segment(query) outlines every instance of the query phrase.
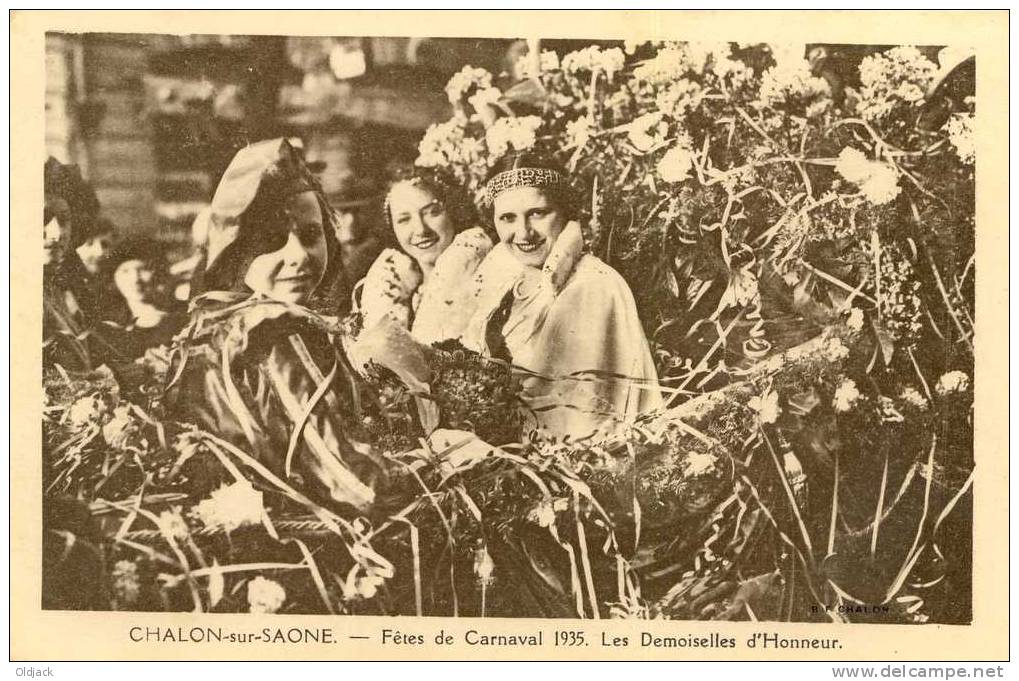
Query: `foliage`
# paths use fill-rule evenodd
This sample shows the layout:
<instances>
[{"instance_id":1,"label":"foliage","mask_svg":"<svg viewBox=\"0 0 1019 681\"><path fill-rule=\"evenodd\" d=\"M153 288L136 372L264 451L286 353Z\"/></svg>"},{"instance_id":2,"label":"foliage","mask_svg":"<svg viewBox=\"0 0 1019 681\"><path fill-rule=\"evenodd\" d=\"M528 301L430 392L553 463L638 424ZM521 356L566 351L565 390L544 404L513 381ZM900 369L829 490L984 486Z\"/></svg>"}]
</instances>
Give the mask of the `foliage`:
<instances>
[{"instance_id":1,"label":"foliage","mask_svg":"<svg viewBox=\"0 0 1019 681\"><path fill-rule=\"evenodd\" d=\"M419 165L446 167L477 195L489 169L506 152L531 149L553 156L567 169L581 204L589 248L628 279L654 352L669 406L612 441L568 443L521 439L515 380L508 368L452 346L434 348L432 392L445 428L428 437L412 429L413 396L382 370L373 379L393 418L370 426L393 471L376 517L349 518L316 504L218 437L161 419L156 391L132 391L129 403L112 377L50 376L44 425L47 503L69 495L87 504L101 531L77 530L100 546L106 607L274 612L325 612L964 622L970 619L974 229L974 100L936 129L921 125L936 67L917 49L899 46L863 59L856 90L834 92L797 50L763 45L656 43L608 49L593 46L561 57L548 51L522 65L527 79L502 92L491 74L468 66L446 86L455 116L429 128L420 144Z\"/></svg>"}]
</instances>

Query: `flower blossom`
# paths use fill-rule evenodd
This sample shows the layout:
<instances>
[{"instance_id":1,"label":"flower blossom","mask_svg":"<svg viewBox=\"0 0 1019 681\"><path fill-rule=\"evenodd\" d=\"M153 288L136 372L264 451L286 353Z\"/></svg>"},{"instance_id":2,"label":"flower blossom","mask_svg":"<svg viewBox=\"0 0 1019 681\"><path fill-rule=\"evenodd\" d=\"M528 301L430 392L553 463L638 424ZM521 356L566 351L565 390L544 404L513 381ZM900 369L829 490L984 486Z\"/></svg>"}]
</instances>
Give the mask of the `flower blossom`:
<instances>
[{"instance_id":1,"label":"flower blossom","mask_svg":"<svg viewBox=\"0 0 1019 681\"><path fill-rule=\"evenodd\" d=\"M828 360L832 362L836 362L849 357L850 351L840 339L835 337L829 339L825 346L825 355Z\"/></svg>"},{"instance_id":2,"label":"flower blossom","mask_svg":"<svg viewBox=\"0 0 1019 681\"><path fill-rule=\"evenodd\" d=\"M541 118L537 116L526 116L524 117L510 117L498 119L486 131L485 139L492 162L503 156L511 150L518 151L524 151L530 149L535 143L537 138L536 133L541 124Z\"/></svg>"},{"instance_id":3,"label":"flower blossom","mask_svg":"<svg viewBox=\"0 0 1019 681\"><path fill-rule=\"evenodd\" d=\"M864 312L859 308L853 307L850 312L846 322L847 327L853 331L858 332L862 330L864 322Z\"/></svg>"},{"instance_id":4,"label":"flower blossom","mask_svg":"<svg viewBox=\"0 0 1019 681\"><path fill-rule=\"evenodd\" d=\"M639 152L645 153L662 144L669 128L662 120L661 114L656 112L645 114L633 120L627 127L628 139Z\"/></svg>"},{"instance_id":5,"label":"flower blossom","mask_svg":"<svg viewBox=\"0 0 1019 681\"><path fill-rule=\"evenodd\" d=\"M935 390L939 395L944 396L956 392L961 392L965 391L969 388L970 382L968 374L962 371L955 370L943 374L939 379L936 385Z\"/></svg>"},{"instance_id":6,"label":"flower blossom","mask_svg":"<svg viewBox=\"0 0 1019 681\"><path fill-rule=\"evenodd\" d=\"M858 108L860 115L867 120L878 120L891 114L899 107L912 107L922 103L927 89L935 76L938 67L913 46L900 46L863 58L859 67L861 87Z\"/></svg>"},{"instance_id":7,"label":"flower blossom","mask_svg":"<svg viewBox=\"0 0 1019 681\"><path fill-rule=\"evenodd\" d=\"M904 402L918 409L923 410L927 409L929 405L928 400L917 390L911 387L907 387L901 392L900 397Z\"/></svg>"},{"instance_id":8,"label":"flower blossom","mask_svg":"<svg viewBox=\"0 0 1019 681\"><path fill-rule=\"evenodd\" d=\"M593 130L590 122L587 117L582 117L576 120L566 123L565 133L568 141L566 145L566 149L578 148L582 148L586 145L590 138Z\"/></svg>"},{"instance_id":9,"label":"flower blossom","mask_svg":"<svg viewBox=\"0 0 1019 681\"><path fill-rule=\"evenodd\" d=\"M111 419L103 426L102 431L104 440L112 447L117 448L122 447L126 444L129 437L136 430L135 425L130 406L123 405L115 407Z\"/></svg>"},{"instance_id":10,"label":"flower blossom","mask_svg":"<svg viewBox=\"0 0 1019 681\"><path fill-rule=\"evenodd\" d=\"M658 162L656 169L660 178L665 182L676 183L682 182L690 176L690 171L694 163L694 156L692 151L687 147L681 144L677 144L667 151Z\"/></svg>"},{"instance_id":11,"label":"flower blossom","mask_svg":"<svg viewBox=\"0 0 1019 681\"><path fill-rule=\"evenodd\" d=\"M256 614L272 614L278 612L285 602L286 598L285 588L277 582L264 577L258 576L248 582L247 595L249 606L249 612Z\"/></svg>"},{"instance_id":12,"label":"flower blossom","mask_svg":"<svg viewBox=\"0 0 1019 681\"><path fill-rule=\"evenodd\" d=\"M261 523L264 512L262 493L245 480L228 485L225 485L212 492L209 498L201 501L195 507L195 513L206 527L221 529L228 532L243 526Z\"/></svg>"},{"instance_id":13,"label":"flower blossom","mask_svg":"<svg viewBox=\"0 0 1019 681\"><path fill-rule=\"evenodd\" d=\"M894 166L888 163L868 159L860 150L850 147L846 147L840 152L835 168L836 172L846 180L857 185L861 192L868 201L875 205L881 205L889 202L896 198L901 191L898 181L898 174Z\"/></svg>"},{"instance_id":14,"label":"flower blossom","mask_svg":"<svg viewBox=\"0 0 1019 681\"><path fill-rule=\"evenodd\" d=\"M494 581L493 576L495 568L495 564L491 556L486 547L483 546L475 550L474 571L480 583L488 585Z\"/></svg>"},{"instance_id":15,"label":"flower blossom","mask_svg":"<svg viewBox=\"0 0 1019 681\"><path fill-rule=\"evenodd\" d=\"M691 452L686 457L683 463L684 477L695 477L712 473L716 470L717 457L711 453L701 452Z\"/></svg>"},{"instance_id":16,"label":"flower blossom","mask_svg":"<svg viewBox=\"0 0 1019 681\"><path fill-rule=\"evenodd\" d=\"M73 427L79 428L99 419L105 411L104 403L95 395L92 395L80 398L71 405L67 412L67 417Z\"/></svg>"},{"instance_id":17,"label":"flower blossom","mask_svg":"<svg viewBox=\"0 0 1019 681\"><path fill-rule=\"evenodd\" d=\"M559 498L555 499L545 499L529 512L528 519L542 527L550 527L555 521L557 513L567 510L569 506L569 500L565 498Z\"/></svg>"},{"instance_id":18,"label":"flower blossom","mask_svg":"<svg viewBox=\"0 0 1019 681\"><path fill-rule=\"evenodd\" d=\"M827 81L822 78L814 77L811 72L809 62L802 58L798 60L780 62L762 75L758 98L763 105L776 109L792 108L808 118L813 118L824 114L831 105L831 91Z\"/></svg>"},{"instance_id":19,"label":"flower blossom","mask_svg":"<svg viewBox=\"0 0 1019 681\"><path fill-rule=\"evenodd\" d=\"M459 104L464 96L474 87L481 89L488 89L492 83L492 74L485 69L465 65L462 70L451 77L446 86L445 91L450 102L455 105Z\"/></svg>"},{"instance_id":20,"label":"flower blossom","mask_svg":"<svg viewBox=\"0 0 1019 681\"><path fill-rule=\"evenodd\" d=\"M484 112L487 106L496 104L502 96L502 92L498 88L492 87L480 89L468 98L468 102L475 111L480 114Z\"/></svg>"},{"instance_id":21,"label":"flower blossom","mask_svg":"<svg viewBox=\"0 0 1019 681\"><path fill-rule=\"evenodd\" d=\"M605 72L610 79L623 68L625 57L621 48L614 48L603 50L597 46L590 46L583 49L569 53L561 61L562 70L573 75L581 71L592 72L600 70Z\"/></svg>"},{"instance_id":22,"label":"flower blossom","mask_svg":"<svg viewBox=\"0 0 1019 681\"><path fill-rule=\"evenodd\" d=\"M756 412L761 423L764 424L771 424L776 422L781 411L779 404L778 393L771 389L767 389L762 396L755 396L750 399L748 403L748 407Z\"/></svg>"},{"instance_id":23,"label":"flower blossom","mask_svg":"<svg viewBox=\"0 0 1019 681\"><path fill-rule=\"evenodd\" d=\"M140 586L137 563L127 560L120 560L114 566L112 572L112 586L116 600L120 605L129 606L135 604L140 594Z\"/></svg>"},{"instance_id":24,"label":"flower blossom","mask_svg":"<svg viewBox=\"0 0 1019 681\"><path fill-rule=\"evenodd\" d=\"M845 412L850 410L856 403L861 398L861 394L858 389L855 382L851 379L844 379L835 392L833 402L833 406L836 412Z\"/></svg>"},{"instance_id":25,"label":"flower blossom","mask_svg":"<svg viewBox=\"0 0 1019 681\"><path fill-rule=\"evenodd\" d=\"M176 507L171 510L164 511L158 516L157 525L164 536L179 541L186 539L189 534L189 529L180 512L180 507Z\"/></svg>"},{"instance_id":26,"label":"flower blossom","mask_svg":"<svg viewBox=\"0 0 1019 681\"><path fill-rule=\"evenodd\" d=\"M975 159L975 143L973 126L974 120L973 114L953 114L944 127L960 161L968 165L973 164Z\"/></svg>"}]
</instances>

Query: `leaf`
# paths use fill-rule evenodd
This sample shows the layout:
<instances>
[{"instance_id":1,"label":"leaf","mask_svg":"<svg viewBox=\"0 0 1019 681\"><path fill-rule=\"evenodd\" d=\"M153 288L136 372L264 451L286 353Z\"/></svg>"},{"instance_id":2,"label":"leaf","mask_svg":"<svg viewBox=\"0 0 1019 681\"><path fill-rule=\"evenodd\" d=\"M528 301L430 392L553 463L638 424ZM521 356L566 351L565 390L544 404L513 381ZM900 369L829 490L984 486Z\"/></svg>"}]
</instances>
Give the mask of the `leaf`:
<instances>
[{"instance_id":1,"label":"leaf","mask_svg":"<svg viewBox=\"0 0 1019 681\"><path fill-rule=\"evenodd\" d=\"M806 416L820 403L820 399L815 388L811 387L805 391L793 394L787 397L788 404L790 413L797 416Z\"/></svg>"},{"instance_id":2,"label":"leaf","mask_svg":"<svg viewBox=\"0 0 1019 681\"><path fill-rule=\"evenodd\" d=\"M873 319L872 323L885 365L890 365L894 353L895 347L894 340L886 329L877 321Z\"/></svg>"},{"instance_id":3,"label":"leaf","mask_svg":"<svg viewBox=\"0 0 1019 681\"><path fill-rule=\"evenodd\" d=\"M208 588L210 603L210 607L215 607L222 598L224 592L225 582L222 570L219 569L219 563L214 557L212 566L209 573L209 584Z\"/></svg>"}]
</instances>

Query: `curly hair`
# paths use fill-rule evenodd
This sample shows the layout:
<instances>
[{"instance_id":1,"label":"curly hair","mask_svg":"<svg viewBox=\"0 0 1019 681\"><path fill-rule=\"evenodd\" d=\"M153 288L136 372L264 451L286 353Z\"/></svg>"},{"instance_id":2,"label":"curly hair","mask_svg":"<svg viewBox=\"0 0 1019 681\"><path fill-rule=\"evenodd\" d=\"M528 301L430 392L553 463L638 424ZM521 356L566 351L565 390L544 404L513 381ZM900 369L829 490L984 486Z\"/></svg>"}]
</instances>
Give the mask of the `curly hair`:
<instances>
[{"instance_id":1,"label":"curly hair","mask_svg":"<svg viewBox=\"0 0 1019 681\"><path fill-rule=\"evenodd\" d=\"M399 248L395 233L390 207L390 196L394 187L401 184L407 183L426 191L442 204L449 215L457 234L478 224L479 218L476 209L467 192L449 173L437 168L423 168L415 166L403 166L393 171L388 179L383 199L382 210L385 224L389 228L383 239L389 247Z\"/></svg>"}]
</instances>

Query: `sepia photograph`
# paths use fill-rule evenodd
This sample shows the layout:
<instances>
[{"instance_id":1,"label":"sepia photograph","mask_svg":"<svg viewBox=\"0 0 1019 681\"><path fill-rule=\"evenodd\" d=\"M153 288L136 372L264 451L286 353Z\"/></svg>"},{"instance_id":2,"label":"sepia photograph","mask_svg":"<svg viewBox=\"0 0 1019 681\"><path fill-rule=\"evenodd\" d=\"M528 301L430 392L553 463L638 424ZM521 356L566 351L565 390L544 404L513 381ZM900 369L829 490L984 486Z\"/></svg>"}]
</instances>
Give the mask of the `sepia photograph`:
<instances>
[{"instance_id":1,"label":"sepia photograph","mask_svg":"<svg viewBox=\"0 0 1019 681\"><path fill-rule=\"evenodd\" d=\"M418 623L431 618L578 621L809 623L820 639L775 638L772 648L841 649L831 624L972 626L974 615L974 511L978 457L974 444L977 338L977 86L982 62L969 34L956 43L747 41L719 30L690 39L615 39L530 29L513 38L479 29L476 36L350 34L335 20L319 32L204 32L44 31L44 152L22 169L42 177L42 289L25 295L41 312L41 379L41 439L39 493L39 609L52 612L190 613L197 628L212 614L270 615L280 629L326 643L297 616L374 616ZM630 637L648 648L734 647L725 629L698 643L678 628L663 639ZM129 634L149 642L194 641L194 629L153 623Z\"/></svg>"}]
</instances>

